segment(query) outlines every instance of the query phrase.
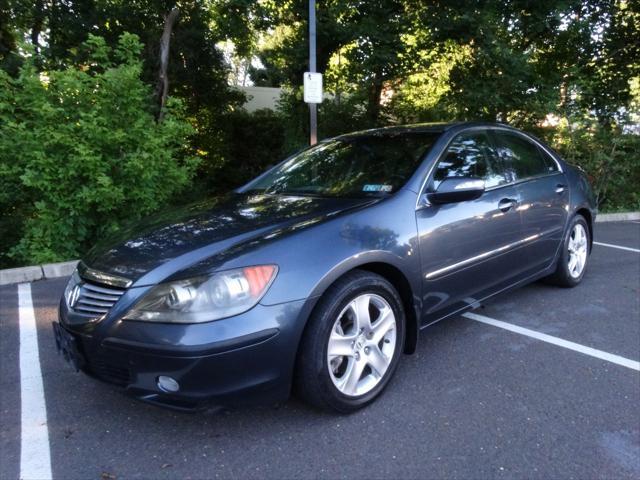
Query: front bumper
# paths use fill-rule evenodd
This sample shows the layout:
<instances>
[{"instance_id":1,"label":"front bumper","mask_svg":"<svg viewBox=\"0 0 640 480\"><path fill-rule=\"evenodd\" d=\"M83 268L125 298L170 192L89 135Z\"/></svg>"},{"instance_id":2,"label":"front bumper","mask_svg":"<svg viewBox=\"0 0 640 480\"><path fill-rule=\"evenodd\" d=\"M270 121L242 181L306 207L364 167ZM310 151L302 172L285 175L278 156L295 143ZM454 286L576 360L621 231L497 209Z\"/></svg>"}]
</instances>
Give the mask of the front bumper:
<instances>
[{"instance_id":1,"label":"front bumper","mask_svg":"<svg viewBox=\"0 0 640 480\"><path fill-rule=\"evenodd\" d=\"M289 394L297 347L304 324L304 300L271 306L257 305L248 312L231 318L200 324L182 325L129 321L106 318L94 324L76 324L67 321L68 310L63 300L60 306L60 327L72 338L77 355L76 364L82 371L101 380L124 387L127 392L142 400L181 410L195 410L209 407L274 402L286 399ZM172 393L162 392L157 383L160 375L172 377L180 386L179 391Z\"/></svg>"}]
</instances>

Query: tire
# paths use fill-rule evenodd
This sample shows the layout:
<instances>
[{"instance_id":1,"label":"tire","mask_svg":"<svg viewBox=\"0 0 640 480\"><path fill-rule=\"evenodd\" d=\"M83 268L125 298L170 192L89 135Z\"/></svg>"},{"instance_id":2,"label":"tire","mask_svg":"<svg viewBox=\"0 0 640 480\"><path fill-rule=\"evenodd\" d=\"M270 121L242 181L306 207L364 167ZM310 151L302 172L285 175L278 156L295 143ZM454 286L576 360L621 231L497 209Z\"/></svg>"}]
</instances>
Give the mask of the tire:
<instances>
[{"instance_id":1,"label":"tire","mask_svg":"<svg viewBox=\"0 0 640 480\"><path fill-rule=\"evenodd\" d=\"M349 413L364 407L381 394L397 368L404 345L406 321L401 299L393 285L381 276L370 272L355 270L338 279L325 293L316 306L309 320L300 345L296 366L294 385L297 394L308 403L324 410ZM329 355L329 348L338 355Z\"/></svg>"},{"instance_id":2,"label":"tire","mask_svg":"<svg viewBox=\"0 0 640 480\"><path fill-rule=\"evenodd\" d=\"M590 251L590 236L588 224L584 217L580 215L575 215L571 221L564 238L555 272L550 276L545 279L548 283L567 288L571 288L577 286L582 280L587 268Z\"/></svg>"}]
</instances>

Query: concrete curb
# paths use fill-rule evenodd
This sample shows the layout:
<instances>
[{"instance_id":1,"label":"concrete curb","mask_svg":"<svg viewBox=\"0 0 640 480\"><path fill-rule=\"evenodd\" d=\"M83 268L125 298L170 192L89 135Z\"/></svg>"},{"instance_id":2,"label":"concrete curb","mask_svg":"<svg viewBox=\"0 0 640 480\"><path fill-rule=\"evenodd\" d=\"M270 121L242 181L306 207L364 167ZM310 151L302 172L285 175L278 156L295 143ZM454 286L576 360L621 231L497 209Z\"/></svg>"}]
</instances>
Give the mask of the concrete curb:
<instances>
[{"instance_id":1,"label":"concrete curb","mask_svg":"<svg viewBox=\"0 0 640 480\"><path fill-rule=\"evenodd\" d=\"M625 212L621 213L617 213L599 214L596 217L596 223L606 222L627 221L636 220L640 220L640 212Z\"/></svg>"},{"instance_id":2,"label":"concrete curb","mask_svg":"<svg viewBox=\"0 0 640 480\"><path fill-rule=\"evenodd\" d=\"M29 282L60 277L70 276L76 267L79 260L34 266L23 267L10 269L0 270L0 285L5 285L19 283Z\"/></svg>"}]
</instances>

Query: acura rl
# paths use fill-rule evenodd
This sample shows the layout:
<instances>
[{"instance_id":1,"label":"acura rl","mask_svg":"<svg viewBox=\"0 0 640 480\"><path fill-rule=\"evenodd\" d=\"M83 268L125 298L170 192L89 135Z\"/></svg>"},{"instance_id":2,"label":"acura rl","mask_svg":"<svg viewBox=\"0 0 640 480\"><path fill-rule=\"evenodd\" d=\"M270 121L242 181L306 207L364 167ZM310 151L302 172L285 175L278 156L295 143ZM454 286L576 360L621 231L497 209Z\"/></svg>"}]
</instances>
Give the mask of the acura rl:
<instances>
[{"instance_id":1,"label":"acura rl","mask_svg":"<svg viewBox=\"0 0 640 480\"><path fill-rule=\"evenodd\" d=\"M563 287L577 286L584 276L590 252L596 207L585 173L563 161L552 149L531 135L500 124L459 123L421 125L370 130L329 139L291 156L234 192L145 220L98 244L83 258L65 289L54 331L59 350L76 368L104 381L120 385L139 399L178 409L192 410L204 407L286 400L292 389L315 407L349 413L373 401L386 387L404 354L412 353L424 328L438 321L460 313L501 292L544 278Z\"/></svg>"}]
</instances>

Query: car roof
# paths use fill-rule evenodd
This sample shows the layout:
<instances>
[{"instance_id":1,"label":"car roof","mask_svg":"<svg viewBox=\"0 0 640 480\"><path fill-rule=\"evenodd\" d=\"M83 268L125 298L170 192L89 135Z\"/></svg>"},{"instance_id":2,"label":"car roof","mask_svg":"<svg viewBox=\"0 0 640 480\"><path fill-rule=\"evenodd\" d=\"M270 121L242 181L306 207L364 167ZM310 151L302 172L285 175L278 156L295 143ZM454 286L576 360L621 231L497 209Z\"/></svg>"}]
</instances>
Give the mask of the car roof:
<instances>
[{"instance_id":1,"label":"car roof","mask_svg":"<svg viewBox=\"0 0 640 480\"><path fill-rule=\"evenodd\" d=\"M455 127L503 127L512 128L505 124L490 122L445 122L437 123L424 123L385 127L363 130L340 135L333 139L348 139L372 137L400 135L410 133L430 132L435 133L443 133L448 130Z\"/></svg>"}]
</instances>

